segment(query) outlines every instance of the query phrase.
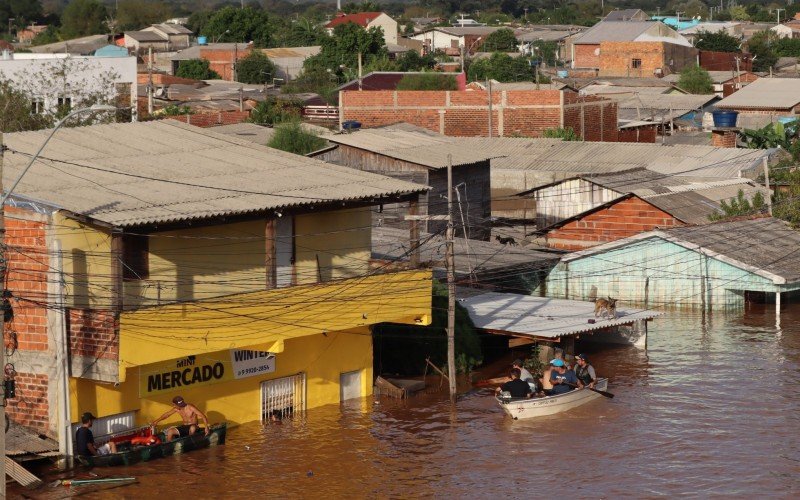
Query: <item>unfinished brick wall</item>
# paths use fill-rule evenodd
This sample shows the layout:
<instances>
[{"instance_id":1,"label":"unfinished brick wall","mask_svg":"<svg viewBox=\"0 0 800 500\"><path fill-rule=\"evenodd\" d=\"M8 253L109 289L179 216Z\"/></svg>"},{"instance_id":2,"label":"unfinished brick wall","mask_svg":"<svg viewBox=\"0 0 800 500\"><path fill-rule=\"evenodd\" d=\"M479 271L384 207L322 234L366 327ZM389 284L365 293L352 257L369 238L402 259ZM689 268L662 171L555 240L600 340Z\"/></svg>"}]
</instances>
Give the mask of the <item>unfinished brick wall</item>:
<instances>
[{"instance_id":1,"label":"unfinished brick wall","mask_svg":"<svg viewBox=\"0 0 800 500\"><path fill-rule=\"evenodd\" d=\"M578 68L600 68L600 44L574 44L574 52L573 67Z\"/></svg>"},{"instance_id":2,"label":"unfinished brick wall","mask_svg":"<svg viewBox=\"0 0 800 500\"><path fill-rule=\"evenodd\" d=\"M234 61L237 61L248 55L252 49L246 48L236 50L228 49L220 49L200 48L200 58L209 61L209 68L218 73L223 80L233 81L233 67Z\"/></svg>"},{"instance_id":3,"label":"unfinished brick wall","mask_svg":"<svg viewBox=\"0 0 800 500\"><path fill-rule=\"evenodd\" d=\"M340 93L340 121L357 120L366 128L383 126L401 122L407 122L449 136L489 136L489 93L484 91L346 91ZM492 93L491 123L493 136L513 136L540 137L544 130L570 125L576 132L587 140L615 141L617 128L617 108L613 101L593 96L580 96L575 92L552 90L502 91Z\"/></svg>"},{"instance_id":4,"label":"unfinished brick wall","mask_svg":"<svg viewBox=\"0 0 800 500\"><path fill-rule=\"evenodd\" d=\"M684 225L681 221L641 199L634 196L620 201L606 208L597 211L548 232L545 237L548 247L569 250L577 250L628 237L657 228L666 228Z\"/></svg>"},{"instance_id":5,"label":"unfinished brick wall","mask_svg":"<svg viewBox=\"0 0 800 500\"><path fill-rule=\"evenodd\" d=\"M599 72L600 76L650 77L680 72L684 67L697 64L697 48L663 42L601 42L600 47L600 53Z\"/></svg>"},{"instance_id":6,"label":"unfinished brick wall","mask_svg":"<svg viewBox=\"0 0 800 500\"><path fill-rule=\"evenodd\" d=\"M657 133L658 125L653 125L651 126L645 126L630 128L620 129L618 133L618 142L652 143L655 143L657 139Z\"/></svg>"},{"instance_id":7,"label":"unfinished brick wall","mask_svg":"<svg viewBox=\"0 0 800 500\"><path fill-rule=\"evenodd\" d=\"M185 115L168 117L170 119L181 121L181 122L204 128L222 125L236 124L246 122L250 116L250 112L246 110L244 111L230 111L204 112Z\"/></svg>"},{"instance_id":8,"label":"unfinished brick wall","mask_svg":"<svg viewBox=\"0 0 800 500\"><path fill-rule=\"evenodd\" d=\"M752 71L752 57L748 54L740 52L723 52L699 50L699 66L709 71L735 71L737 68L737 57L739 61L738 67L740 71Z\"/></svg>"},{"instance_id":9,"label":"unfinished brick wall","mask_svg":"<svg viewBox=\"0 0 800 500\"><path fill-rule=\"evenodd\" d=\"M23 373L18 372L15 378L16 384L16 394L15 398L8 400L6 408L7 418L16 423L43 434L48 434L50 416L48 398L48 376L43 374Z\"/></svg>"},{"instance_id":10,"label":"unfinished brick wall","mask_svg":"<svg viewBox=\"0 0 800 500\"><path fill-rule=\"evenodd\" d=\"M117 323L113 313L108 311L77 309L70 309L67 316L68 328L70 339L70 352L77 355L103 359L118 359L119 347Z\"/></svg>"}]
</instances>

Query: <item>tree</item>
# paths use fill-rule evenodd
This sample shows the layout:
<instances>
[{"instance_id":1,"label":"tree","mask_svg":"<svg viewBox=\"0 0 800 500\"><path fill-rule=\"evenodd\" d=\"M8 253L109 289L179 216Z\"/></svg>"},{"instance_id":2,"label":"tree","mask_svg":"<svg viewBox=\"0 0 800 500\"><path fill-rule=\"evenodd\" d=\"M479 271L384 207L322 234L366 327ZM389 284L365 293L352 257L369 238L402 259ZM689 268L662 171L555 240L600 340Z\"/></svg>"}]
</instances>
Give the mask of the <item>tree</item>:
<instances>
[{"instance_id":1,"label":"tree","mask_svg":"<svg viewBox=\"0 0 800 500\"><path fill-rule=\"evenodd\" d=\"M362 54L362 65L367 66L372 60L382 58L387 54L382 30L378 28L371 28L367 30L353 23L343 23L334 28L333 36L327 37L323 40L320 53L307 59L304 63L304 70L312 72L320 70L329 70L332 74L345 80L357 77L358 53Z\"/></svg>"},{"instance_id":2,"label":"tree","mask_svg":"<svg viewBox=\"0 0 800 500\"><path fill-rule=\"evenodd\" d=\"M172 10L171 6L159 0L123 0L118 3L118 10L116 13L116 28L120 31L138 30L153 24L162 22L172 16Z\"/></svg>"},{"instance_id":3,"label":"tree","mask_svg":"<svg viewBox=\"0 0 800 500\"><path fill-rule=\"evenodd\" d=\"M718 221L737 216L751 215L762 212L766 207L765 198L759 190L749 201L745 196L743 190L739 189L736 198L732 198L727 202L724 200L721 201L720 206L721 212L717 210L708 216L709 220L714 221Z\"/></svg>"},{"instance_id":4,"label":"tree","mask_svg":"<svg viewBox=\"0 0 800 500\"><path fill-rule=\"evenodd\" d=\"M369 0L365 0L360 3L352 2L346 4L342 6L342 11L347 14L352 14L362 12L379 12L382 10L379 5Z\"/></svg>"},{"instance_id":5,"label":"tree","mask_svg":"<svg viewBox=\"0 0 800 500\"><path fill-rule=\"evenodd\" d=\"M523 57L512 57L507 54L496 52L488 58L480 59L471 63L468 69L468 76L471 81L493 79L501 82L532 81L534 77L534 72L530 64L529 60Z\"/></svg>"},{"instance_id":6,"label":"tree","mask_svg":"<svg viewBox=\"0 0 800 500\"><path fill-rule=\"evenodd\" d=\"M428 73L414 74L405 75L398 83L397 90L413 90L417 91L428 90L458 90L458 86L455 77L451 75L447 75L439 73L432 72Z\"/></svg>"},{"instance_id":7,"label":"tree","mask_svg":"<svg viewBox=\"0 0 800 500\"><path fill-rule=\"evenodd\" d=\"M403 72L416 71L423 71L432 69L436 66L437 62L433 54L426 54L425 56L421 56L416 50L410 50L397 57L396 61L398 66L398 70Z\"/></svg>"},{"instance_id":8,"label":"tree","mask_svg":"<svg viewBox=\"0 0 800 500\"><path fill-rule=\"evenodd\" d=\"M748 148L757 149L762 149L781 148L794 154L797 148L798 129L800 123L797 119L786 124L779 122L769 124L757 130L749 129L745 129L742 133L742 137Z\"/></svg>"},{"instance_id":9,"label":"tree","mask_svg":"<svg viewBox=\"0 0 800 500\"><path fill-rule=\"evenodd\" d=\"M708 71L696 65L686 67L681 71L678 86L682 89L692 94L714 94L713 81Z\"/></svg>"},{"instance_id":10,"label":"tree","mask_svg":"<svg viewBox=\"0 0 800 500\"><path fill-rule=\"evenodd\" d=\"M725 52L740 52L740 40L724 31L720 31L713 33L706 31L701 31L695 36L699 41L696 43L696 47L701 50Z\"/></svg>"},{"instance_id":11,"label":"tree","mask_svg":"<svg viewBox=\"0 0 800 500\"><path fill-rule=\"evenodd\" d=\"M494 32L487 36L482 46L486 51L501 52L511 52L517 50L518 42L513 30L507 28L503 28Z\"/></svg>"},{"instance_id":12,"label":"tree","mask_svg":"<svg viewBox=\"0 0 800 500\"><path fill-rule=\"evenodd\" d=\"M62 15L62 22L61 35L66 39L105 33L107 29L106 25L107 11L104 5L97 0L72 0L66 7Z\"/></svg>"},{"instance_id":13,"label":"tree","mask_svg":"<svg viewBox=\"0 0 800 500\"><path fill-rule=\"evenodd\" d=\"M253 42L254 46L259 48L270 47L274 30L268 13L262 10L249 7L242 9L238 7L227 6L213 13L203 27L201 33L213 41L242 43Z\"/></svg>"},{"instance_id":14,"label":"tree","mask_svg":"<svg viewBox=\"0 0 800 500\"><path fill-rule=\"evenodd\" d=\"M737 5L729 7L728 11L732 20L739 21L750 21L750 16L747 12L746 8L740 5Z\"/></svg>"},{"instance_id":15,"label":"tree","mask_svg":"<svg viewBox=\"0 0 800 500\"><path fill-rule=\"evenodd\" d=\"M251 51L248 55L238 60L236 68L237 79L239 82L251 84L262 84L271 80L277 76L275 66L272 62L261 50L256 49Z\"/></svg>"},{"instance_id":16,"label":"tree","mask_svg":"<svg viewBox=\"0 0 800 500\"><path fill-rule=\"evenodd\" d=\"M287 47L296 47L320 45L327 35L319 25L306 18L301 18L291 23L289 27L278 30L272 35L276 46Z\"/></svg>"},{"instance_id":17,"label":"tree","mask_svg":"<svg viewBox=\"0 0 800 500\"><path fill-rule=\"evenodd\" d=\"M768 71L777 62L778 56L775 51L776 45L779 40L779 36L774 32L770 30L766 30L754 34L748 42L748 48L750 53L754 55L753 68L756 71Z\"/></svg>"},{"instance_id":18,"label":"tree","mask_svg":"<svg viewBox=\"0 0 800 500\"><path fill-rule=\"evenodd\" d=\"M13 132L33 130L37 130L50 127L52 124L52 118L46 114L36 113L32 112L33 104L26 94L16 88L8 81L0 80L0 129L4 132Z\"/></svg>"},{"instance_id":19,"label":"tree","mask_svg":"<svg viewBox=\"0 0 800 500\"><path fill-rule=\"evenodd\" d=\"M43 45L57 42L59 41L58 32L57 28L53 25L49 25L45 30L41 32L32 40L31 45L34 46Z\"/></svg>"},{"instance_id":20,"label":"tree","mask_svg":"<svg viewBox=\"0 0 800 500\"><path fill-rule=\"evenodd\" d=\"M274 134L267 146L300 155L304 155L323 148L327 145L327 141L314 133L303 128L299 121L289 121L276 126Z\"/></svg>"},{"instance_id":21,"label":"tree","mask_svg":"<svg viewBox=\"0 0 800 500\"><path fill-rule=\"evenodd\" d=\"M0 19L4 20L14 18L13 24L17 26L24 26L28 23L42 19L43 15L42 6L40 0L0 0Z\"/></svg>"},{"instance_id":22,"label":"tree","mask_svg":"<svg viewBox=\"0 0 800 500\"><path fill-rule=\"evenodd\" d=\"M198 80L219 79L221 78L219 74L210 69L209 60L199 59L190 60L182 61L179 66L176 76L183 78Z\"/></svg>"},{"instance_id":23,"label":"tree","mask_svg":"<svg viewBox=\"0 0 800 500\"><path fill-rule=\"evenodd\" d=\"M251 112L249 122L265 126L269 126L289 121L299 120L301 116L302 103L294 101L282 99L277 99L274 97L270 97L258 103Z\"/></svg>"}]
</instances>

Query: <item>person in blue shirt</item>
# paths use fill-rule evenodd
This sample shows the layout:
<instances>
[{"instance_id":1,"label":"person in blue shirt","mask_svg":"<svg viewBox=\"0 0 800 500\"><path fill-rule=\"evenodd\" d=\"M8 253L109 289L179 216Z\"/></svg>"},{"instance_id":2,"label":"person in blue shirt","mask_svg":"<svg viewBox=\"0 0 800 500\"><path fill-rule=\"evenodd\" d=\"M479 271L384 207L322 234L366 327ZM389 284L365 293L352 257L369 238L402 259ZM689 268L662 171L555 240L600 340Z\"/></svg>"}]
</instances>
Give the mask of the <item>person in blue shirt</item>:
<instances>
[{"instance_id":1,"label":"person in blue shirt","mask_svg":"<svg viewBox=\"0 0 800 500\"><path fill-rule=\"evenodd\" d=\"M550 381L553 387L551 392L553 396L566 393L574 389L578 384L578 380L574 370L568 369L564 361L560 359L555 359L550 363L553 367L551 374Z\"/></svg>"}]
</instances>

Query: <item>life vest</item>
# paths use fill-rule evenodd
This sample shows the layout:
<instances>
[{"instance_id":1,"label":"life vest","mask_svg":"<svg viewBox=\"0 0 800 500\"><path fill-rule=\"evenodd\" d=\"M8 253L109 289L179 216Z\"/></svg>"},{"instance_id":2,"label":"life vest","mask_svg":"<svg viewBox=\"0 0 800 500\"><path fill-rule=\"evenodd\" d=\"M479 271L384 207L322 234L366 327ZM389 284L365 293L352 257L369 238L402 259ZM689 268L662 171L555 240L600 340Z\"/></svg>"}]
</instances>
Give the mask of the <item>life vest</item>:
<instances>
[{"instance_id":1,"label":"life vest","mask_svg":"<svg viewBox=\"0 0 800 500\"><path fill-rule=\"evenodd\" d=\"M131 444L135 446L150 446L162 443L158 436L138 436L131 439Z\"/></svg>"},{"instance_id":2,"label":"life vest","mask_svg":"<svg viewBox=\"0 0 800 500\"><path fill-rule=\"evenodd\" d=\"M590 384L593 380L589 373L589 366L588 364L584 366L577 366L575 372L577 378L585 385Z\"/></svg>"}]
</instances>

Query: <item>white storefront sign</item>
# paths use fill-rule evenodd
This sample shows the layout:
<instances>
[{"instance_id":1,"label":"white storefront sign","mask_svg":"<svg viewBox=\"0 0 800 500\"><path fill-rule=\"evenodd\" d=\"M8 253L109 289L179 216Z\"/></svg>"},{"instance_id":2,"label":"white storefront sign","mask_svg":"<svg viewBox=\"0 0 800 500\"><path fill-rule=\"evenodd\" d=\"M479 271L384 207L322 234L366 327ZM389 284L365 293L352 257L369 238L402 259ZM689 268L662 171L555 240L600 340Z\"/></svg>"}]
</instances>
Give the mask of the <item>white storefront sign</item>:
<instances>
[{"instance_id":1,"label":"white storefront sign","mask_svg":"<svg viewBox=\"0 0 800 500\"><path fill-rule=\"evenodd\" d=\"M232 349L230 352L234 378L239 379L275 372L275 367L276 357L274 353L264 351L237 349Z\"/></svg>"}]
</instances>

